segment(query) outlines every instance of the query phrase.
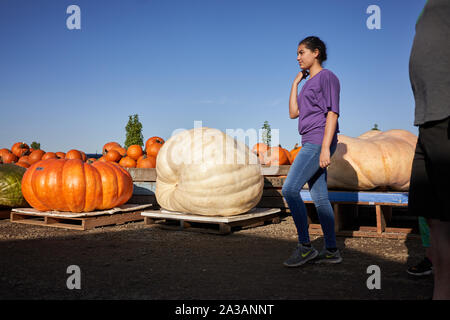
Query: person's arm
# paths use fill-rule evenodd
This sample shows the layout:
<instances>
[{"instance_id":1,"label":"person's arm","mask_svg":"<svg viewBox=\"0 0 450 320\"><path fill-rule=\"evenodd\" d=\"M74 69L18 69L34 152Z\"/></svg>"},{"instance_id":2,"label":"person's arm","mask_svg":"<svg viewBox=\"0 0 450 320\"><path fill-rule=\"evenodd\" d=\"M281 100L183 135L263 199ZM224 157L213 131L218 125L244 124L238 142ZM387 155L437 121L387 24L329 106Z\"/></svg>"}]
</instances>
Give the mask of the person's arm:
<instances>
[{"instance_id":1,"label":"person's arm","mask_svg":"<svg viewBox=\"0 0 450 320\"><path fill-rule=\"evenodd\" d=\"M337 127L338 114L334 112L330 111L327 114L323 142L322 140L322 145L320 157L320 168L326 168L330 163L330 146Z\"/></svg>"},{"instance_id":2,"label":"person's arm","mask_svg":"<svg viewBox=\"0 0 450 320\"><path fill-rule=\"evenodd\" d=\"M299 109L297 101L298 87L298 86L302 79L306 78L308 75L308 73L303 71L302 69L297 75L292 85L291 90L289 104L289 115L291 119L293 119L298 118L299 114Z\"/></svg>"}]
</instances>

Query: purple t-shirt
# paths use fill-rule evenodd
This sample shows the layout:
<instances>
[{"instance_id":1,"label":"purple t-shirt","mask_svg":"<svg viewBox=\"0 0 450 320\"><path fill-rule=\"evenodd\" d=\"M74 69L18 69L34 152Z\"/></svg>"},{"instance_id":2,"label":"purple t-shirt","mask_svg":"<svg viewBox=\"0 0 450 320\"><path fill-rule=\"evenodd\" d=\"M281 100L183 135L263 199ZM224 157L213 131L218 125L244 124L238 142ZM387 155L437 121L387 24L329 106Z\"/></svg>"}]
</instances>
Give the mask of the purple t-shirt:
<instances>
[{"instance_id":1,"label":"purple t-shirt","mask_svg":"<svg viewBox=\"0 0 450 320\"><path fill-rule=\"evenodd\" d=\"M298 97L299 115L298 126L298 130L302 138L302 144L309 143L317 144L321 145L323 140L327 114L331 110L339 115L339 108L340 86L339 80L334 73L327 69L323 69L312 78L306 81L302 88ZM339 131L339 125L337 122L336 130L331 145L337 144L337 134Z\"/></svg>"}]
</instances>

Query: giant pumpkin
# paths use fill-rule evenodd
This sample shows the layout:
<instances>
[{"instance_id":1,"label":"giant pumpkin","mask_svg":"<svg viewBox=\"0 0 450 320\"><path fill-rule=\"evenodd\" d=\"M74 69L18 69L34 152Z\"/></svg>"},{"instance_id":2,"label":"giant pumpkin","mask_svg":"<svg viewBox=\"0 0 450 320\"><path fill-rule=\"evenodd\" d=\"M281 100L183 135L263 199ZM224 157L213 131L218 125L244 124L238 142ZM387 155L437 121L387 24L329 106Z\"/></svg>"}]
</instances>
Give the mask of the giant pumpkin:
<instances>
[{"instance_id":1,"label":"giant pumpkin","mask_svg":"<svg viewBox=\"0 0 450 320\"><path fill-rule=\"evenodd\" d=\"M243 143L217 129L202 127L181 132L169 138L162 146L157 156L156 169L157 175L155 192L157 201L162 208L173 211L212 216L230 216L246 212L253 208L261 199L264 183L260 165L256 155Z\"/></svg>"},{"instance_id":2,"label":"giant pumpkin","mask_svg":"<svg viewBox=\"0 0 450 320\"><path fill-rule=\"evenodd\" d=\"M47 159L36 163L28 168L22 179L22 192L24 197L31 206L40 211L47 211L54 210L58 211L87 212L97 210L106 210L126 203L132 195L133 187L132 178L128 172L115 163L97 161L91 165L78 159Z\"/></svg>"},{"instance_id":3,"label":"giant pumpkin","mask_svg":"<svg viewBox=\"0 0 450 320\"><path fill-rule=\"evenodd\" d=\"M387 131L371 130L355 138L342 135L338 135L338 143L337 148L331 159L331 163L328 169L328 188L333 189L358 190L367 190L378 189L382 190L407 191L409 186L413 158L417 141L417 137L409 131L397 129Z\"/></svg>"}]
</instances>

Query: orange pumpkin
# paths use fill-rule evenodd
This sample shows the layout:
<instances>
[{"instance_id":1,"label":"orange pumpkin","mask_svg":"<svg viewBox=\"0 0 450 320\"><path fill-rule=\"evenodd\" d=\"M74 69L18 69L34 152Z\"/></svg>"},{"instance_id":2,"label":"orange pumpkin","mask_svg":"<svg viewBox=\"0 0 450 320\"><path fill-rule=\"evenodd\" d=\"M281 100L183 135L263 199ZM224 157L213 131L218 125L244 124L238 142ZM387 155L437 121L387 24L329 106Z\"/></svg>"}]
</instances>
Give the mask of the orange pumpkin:
<instances>
[{"instance_id":1,"label":"orange pumpkin","mask_svg":"<svg viewBox=\"0 0 450 320\"><path fill-rule=\"evenodd\" d=\"M78 150L74 149L70 149L65 155L65 159L77 159L82 160L83 158L82 153Z\"/></svg>"},{"instance_id":2,"label":"orange pumpkin","mask_svg":"<svg viewBox=\"0 0 450 320\"><path fill-rule=\"evenodd\" d=\"M287 165L291 164L291 159L289 151L283 148L279 145L278 147L271 147L263 154L264 164L267 165L272 166Z\"/></svg>"},{"instance_id":3,"label":"orange pumpkin","mask_svg":"<svg viewBox=\"0 0 450 320\"><path fill-rule=\"evenodd\" d=\"M136 167L139 168L156 168L156 157L152 156L148 156L145 154L138 159Z\"/></svg>"},{"instance_id":4,"label":"orange pumpkin","mask_svg":"<svg viewBox=\"0 0 450 320\"><path fill-rule=\"evenodd\" d=\"M24 161L20 161L14 164L25 168L29 168L30 166L30 164L28 162Z\"/></svg>"},{"instance_id":5,"label":"orange pumpkin","mask_svg":"<svg viewBox=\"0 0 450 320\"><path fill-rule=\"evenodd\" d=\"M30 153L30 149L28 145L26 143L22 142L18 142L12 145L11 152L19 158L23 155L26 155Z\"/></svg>"},{"instance_id":6,"label":"orange pumpkin","mask_svg":"<svg viewBox=\"0 0 450 320\"><path fill-rule=\"evenodd\" d=\"M42 156L41 160L53 159L57 159L58 158L56 154L57 153L51 152L47 152Z\"/></svg>"},{"instance_id":7,"label":"orange pumpkin","mask_svg":"<svg viewBox=\"0 0 450 320\"><path fill-rule=\"evenodd\" d=\"M125 148L121 147L114 147L110 150L115 150L119 152L119 154L123 157L127 155L127 150Z\"/></svg>"},{"instance_id":8,"label":"orange pumpkin","mask_svg":"<svg viewBox=\"0 0 450 320\"><path fill-rule=\"evenodd\" d=\"M45 151L38 149L30 153L30 155L28 157L28 161L31 165L32 164L36 162L40 161L45 153Z\"/></svg>"},{"instance_id":9,"label":"orange pumpkin","mask_svg":"<svg viewBox=\"0 0 450 320\"><path fill-rule=\"evenodd\" d=\"M297 145L299 144L297 142L294 147L290 152L291 158L291 164L293 163L298 153L302 147Z\"/></svg>"},{"instance_id":10,"label":"orange pumpkin","mask_svg":"<svg viewBox=\"0 0 450 320\"><path fill-rule=\"evenodd\" d=\"M104 156L107 152L116 147L119 147L120 149L121 145L119 143L115 142L109 142L105 144L102 149L102 153Z\"/></svg>"},{"instance_id":11,"label":"orange pumpkin","mask_svg":"<svg viewBox=\"0 0 450 320\"><path fill-rule=\"evenodd\" d=\"M65 159L66 154L63 152L57 152L55 153L57 157L57 158L64 159Z\"/></svg>"},{"instance_id":12,"label":"orange pumpkin","mask_svg":"<svg viewBox=\"0 0 450 320\"><path fill-rule=\"evenodd\" d=\"M264 161L263 155L266 153L269 148L267 144L263 143L258 143L253 146L252 151L254 153L258 156L259 159L261 164L265 164Z\"/></svg>"},{"instance_id":13,"label":"orange pumpkin","mask_svg":"<svg viewBox=\"0 0 450 320\"><path fill-rule=\"evenodd\" d=\"M129 146L126 152L127 156L137 161L143 154L144 153L142 147L139 145L132 145L130 146Z\"/></svg>"},{"instance_id":14,"label":"orange pumpkin","mask_svg":"<svg viewBox=\"0 0 450 320\"><path fill-rule=\"evenodd\" d=\"M20 157L17 162L28 162L29 164L29 155L25 155L21 157Z\"/></svg>"},{"instance_id":15,"label":"orange pumpkin","mask_svg":"<svg viewBox=\"0 0 450 320\"><path fill-rule=\"evenodd\" d=\"M163 138L156 136L154 136L148 139L147 140L145 144L145 148L146 154L150 145L154 143L164 144L165 142Z\"/></svg>"},{"instance_id":16,"label":"orange pumpkin","mask_svg":"<svg viewBox=\"0 0 450 320\"><path fill-rule=\"evenodd\" d=\"M101 156L107 161L117 162L122 158L120 154L117 150L111 149L113 150L108 151L104 156Z\"/></svg>"},{"instance_id":17,"label":"orange pumpkin","mask_svg":"<svg viewBox=\"0 0 450 320\"><path fill-rule=\"evenodd\" d=\"M14 154L10 152L4 152L2 156L1 157L2 162L5 163L14 163L18 161L18 157Z\"/></svg>"},{"instance_id":18,"label":"orange pumpkin","mask_svg":"<svg viewBox=\"0 0 450 320\"><path fill-rule=\"evenodd\" d=\"M131 198L133 190L133 182L129 173L118 165L110 162L96 162L91 165L78 159L49 159L35 163L28 168L22 179L22 194L29 204L34 208L41 211L48 211L52 210L78 212L88 212L96 210L106 210L124 204Z\"/></svg>"},{"instance_id":19,"label":"orange pumpkin","mask_svg":"<svg viewBox=\"0 0 450 320\"><path fill-rule=\"evenodd\" d=\"M133 168L136 167L136 162L135 160L128 156L127 156L125 157L124 157L119 161L119 165L123 167L129 168Z\"/></svg>"},{"instance_id":20,"label":"orange pumpkin","mask_svg":"<svg viewBox=\"0 0 450 320\"><path fill-rule=\"evenodd\" d=\"M5 148L1 149L0 150L0 158L1 158L3 154L12 153L9 149Z\"/></svg>"},{"instance_id":21,"label":"orange pumpkin","mask_svg":"<svg viewBox=\"0 0 450 320\"><path fill-rule=\"evenodd\" d=\"M164 144L157 141L159 140L157 140L153 143L149 144L146 150L146 153L148 157L152 156L156 158L159 152L159 151L163 145Z\"/></svg>"}]
</instances>

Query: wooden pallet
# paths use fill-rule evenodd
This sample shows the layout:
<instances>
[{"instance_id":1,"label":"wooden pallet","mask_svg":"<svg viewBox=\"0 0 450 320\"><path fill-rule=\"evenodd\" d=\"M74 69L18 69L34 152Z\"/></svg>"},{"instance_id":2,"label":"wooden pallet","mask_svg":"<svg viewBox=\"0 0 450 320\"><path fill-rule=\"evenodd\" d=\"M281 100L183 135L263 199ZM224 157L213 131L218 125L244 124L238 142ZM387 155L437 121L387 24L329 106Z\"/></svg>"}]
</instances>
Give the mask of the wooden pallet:
<instances>
[{"instance_id":1,"label":"wooden pallet","mask_svg":"<svg viewBox=\"0 0 450 320\"><path fill-rule=\"evenodd\" d=\"M337 202L330 201L334 210L336 226L336 234L344 236L367 237L380 237L397 238L401 239L416 235L415 230L402 226L394 228L390 224L392 216L398 212L398 208L407 208L407 204L403 203L363 202L359 201ZM289 208L287 203L282 195L281 190L291 166L289 165L282 165L277 168L262 166L261 173L264 177L264 186L262 198L256 206L258 208L279 208L281 212L289 214ZM156 169L129 168L128 170L132 176L135 186L131 201L135 203L152 203L155 209L159 207L154 192L156 188ZM373 208L373 216L375 216L376 223L368 225L362 225L356 230L346 228L358 215L358 207L367 206ZM313 222L310 218L310 234L322 234L320 224ZM315 210L313 202L305 200L308 210ZM307 184L304 189L308 190Z\"/></svg>"},{"instance_id":2,"label":"wooden pallet","mask_svg":"<svg viewBox=\"0 0 450 320\"><path fill-rule=\"evenodd\" d=\"M280 222L279 208L274 208L270 209L264 208L254 208L248 212L234 216L225 217L197 215L170 211L162 209L142 212L145 225L154 225L171 230L180 230L202 232L225 235L230 234L235 227L242 228L249 228L263 225L267 222L276 223Z\"/></svg>"},{"instance_id":3,"label":"wooden pallet","mask_svg":"<svg viewBox=\"0 0 450 320\"><path fill-rule=\"evenodd\" d=\"M116 208L110 213L107 211L74 214L66 213L42 212L32 209L19 208L11 210L10 221L16 223L60 228L76 230L87 230L99 227L124 224L128 222L139 221L143 220L141 213L143 210L151 206L151 204L138 206L137 205L128 204L122 207L125 209Z\"/></svg>"}]
</instances>

